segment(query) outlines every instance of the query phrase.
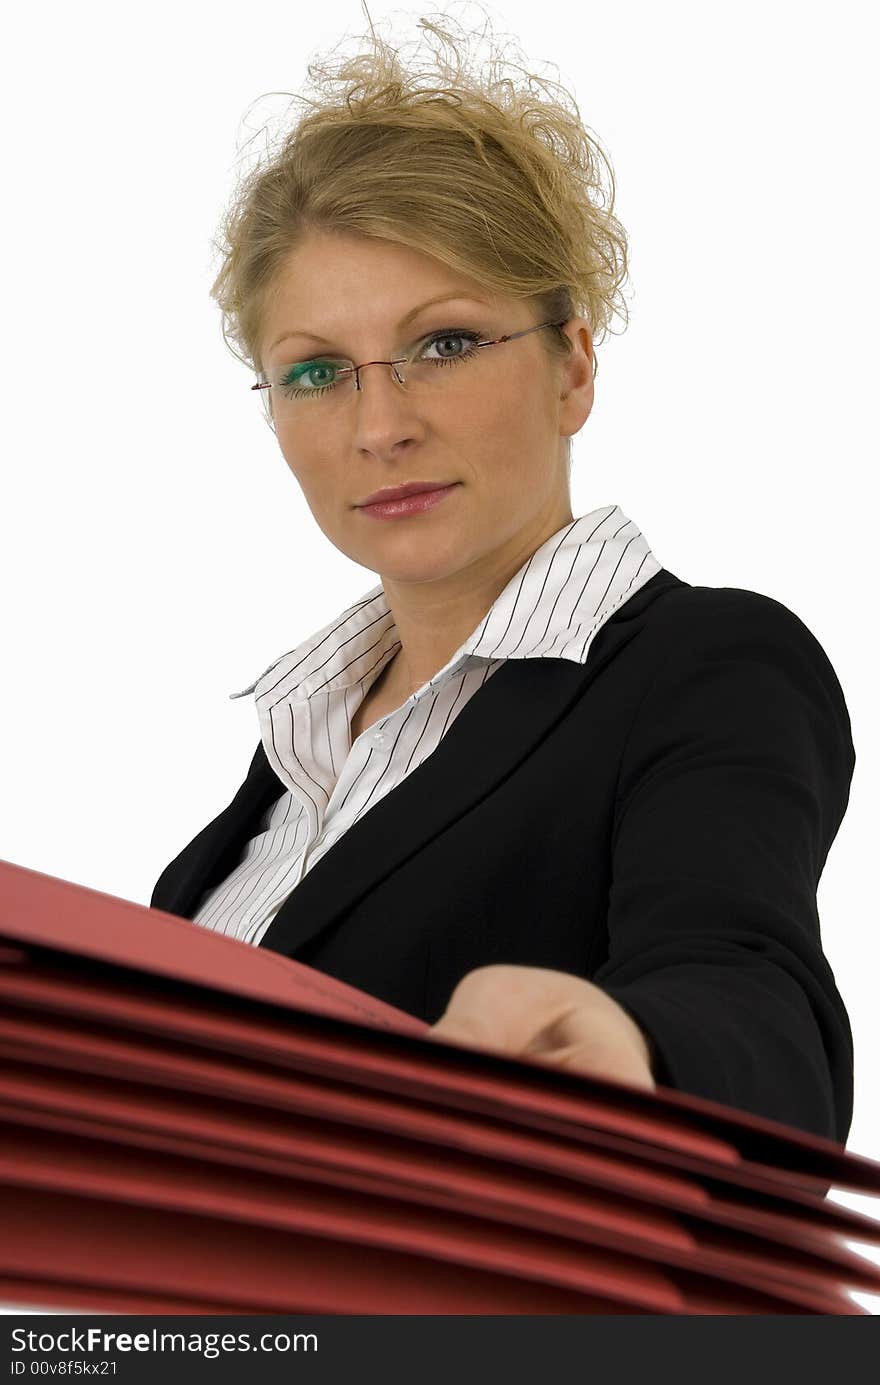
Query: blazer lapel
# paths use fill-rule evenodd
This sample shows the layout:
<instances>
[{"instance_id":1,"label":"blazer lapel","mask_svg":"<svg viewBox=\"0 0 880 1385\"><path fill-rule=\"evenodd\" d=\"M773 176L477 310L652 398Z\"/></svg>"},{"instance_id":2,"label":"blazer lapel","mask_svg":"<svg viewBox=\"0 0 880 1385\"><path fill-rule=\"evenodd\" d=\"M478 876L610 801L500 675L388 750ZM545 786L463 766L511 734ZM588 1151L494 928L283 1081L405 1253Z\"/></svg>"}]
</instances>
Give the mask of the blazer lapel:
<instances>
[{"instance_id":1,"label":"blazer lapel","mask_svg":"<svg viewBox=\"0 0 880 1385\"><path fill-rule=\"evenodd\" d=\"M149 906L190 919L195 912L202 894L225 878L237 865L256 822L274 800L286 791L268 762L261 741L251 761L246 779L228 806L192 840L164 870L155 884Z\"/></svg>"},{"instance_id":2,"label":"blazer lapel","mask_svg":"<svg viewBox=\"0 0 880 1385\"><path fill-rule=\"evenodd\" d=\"M384 879L487 794L532 751L615 656L640 631L645 611L662 592L685 583L663 568L610 618L595 637L584 666L564 659L510 659L457 715L453 734L445 736L429 758L368 811L307 872L282 905L260 941L262 945L291 957L310 943ZM165 868L154 889L150 906L192 918L202 893L220 883L237 865L258 818L285 789L269 764L260 741L245 781L229 805Z\"/></svg>"},{"instance_id":3,"label":"blazer lapel","mask_svg":"<svg viewBox=\"0 0 880 1385\"><path fill-rule=\"evenodd\" d=\"M641 615L661 591L683 583L662 568L620 611L620 618L607 623L596 637L583 666L564 659L510 659L465 706L456 718L453 734L445 736L429 757L351 827L304 876L282 905L260 941L262 945L291 957L314 940L377 885L484 797L524 759L583 694L588 686L641 628ZM638 600L653 582L651 594Z\"/></svg>"}]
</instances>

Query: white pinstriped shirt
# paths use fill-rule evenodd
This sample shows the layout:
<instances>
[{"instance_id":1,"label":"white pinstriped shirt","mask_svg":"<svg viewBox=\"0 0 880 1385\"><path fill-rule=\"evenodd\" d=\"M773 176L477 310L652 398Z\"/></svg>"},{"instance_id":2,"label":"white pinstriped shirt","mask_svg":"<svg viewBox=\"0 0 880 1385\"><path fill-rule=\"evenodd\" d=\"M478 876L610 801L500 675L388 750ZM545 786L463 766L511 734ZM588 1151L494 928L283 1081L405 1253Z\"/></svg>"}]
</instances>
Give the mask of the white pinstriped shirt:
<instances>
[{"instance_id":1,"label":"white pinstriped shirt","mask_svg":"<svg viewBox=\"0 0 880 1385\"><path fill-rule=\"evenodd\" d=\"M251 686L230 696L234 699L254 692L264 750L279 780L279 797L264 814L234 871L200 899L194 922L257 945L285 899L307 872L344 833L434 751L466 703L509 658L566 658L583 665L595 634L615 610L662 568L638 528L617 506L606 506L573 520L543 543L507 584L476 629L437 673L395 710L364 730L351 745L351 719L370 687L400 648L394 620L380 584L293 650L277 658Z\"/></svg>"}]
</instances>

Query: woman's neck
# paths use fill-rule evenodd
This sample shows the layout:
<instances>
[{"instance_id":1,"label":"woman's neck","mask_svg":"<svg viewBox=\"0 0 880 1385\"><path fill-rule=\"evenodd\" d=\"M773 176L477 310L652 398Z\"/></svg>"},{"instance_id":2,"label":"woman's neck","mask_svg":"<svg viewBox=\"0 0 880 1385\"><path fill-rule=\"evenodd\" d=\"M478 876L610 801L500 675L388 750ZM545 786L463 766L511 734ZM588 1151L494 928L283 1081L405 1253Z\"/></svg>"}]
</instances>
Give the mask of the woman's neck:
<instances>
[{"instance_id":1,"label":"woman's neck","mask_svg":"<svg viewBox=\"0 0 880 1385\"><path fill-rule=\"evenodd\" d=\"M449 660L474 631L514 575L543 543L573 519L569 506L565 513L555 512L539 528L531 527L528 533L517 533L509 543L449 578L431 582L403 582L383 578L383 587L402 647L388 667L384 687L393 687L403 700L428 682Z\"/></svg>"}]
</instances>

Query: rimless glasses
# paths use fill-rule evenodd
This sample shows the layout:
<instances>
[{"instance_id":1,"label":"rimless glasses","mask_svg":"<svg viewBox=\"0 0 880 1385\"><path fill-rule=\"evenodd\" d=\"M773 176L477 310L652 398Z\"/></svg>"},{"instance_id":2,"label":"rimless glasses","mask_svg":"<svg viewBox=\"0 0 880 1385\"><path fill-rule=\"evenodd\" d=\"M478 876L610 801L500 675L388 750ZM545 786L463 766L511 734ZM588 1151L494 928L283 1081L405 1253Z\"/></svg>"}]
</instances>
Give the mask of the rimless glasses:
<instances>
[{"instance_id":1,"label":"rimless glasses","mask_svg":"<svg viewBox=\"0 0 880 1385\"><path fill-rule=\"evenodd\" d=\"M369 364L388 364L395 380L412 396L433 394L437 388L445 389L451 373L444 368L475 360L478 349L498 345L550 327L560 329L567 320L545 323L491 340L480 340L477 331L446 329L421 338L405 356L391 360L365 362L357 365L349 360L332 357L317 357L298 363L273 366L259 373L251 389L264 392L262 396L270 421L285 420L293 416L300 417L311 411L323 412L353 398L360 389L359 371ZM436 355L424 354L434 349L449 348L452 342L462 345L462 349Z\"/></svg>"}]
</instances>

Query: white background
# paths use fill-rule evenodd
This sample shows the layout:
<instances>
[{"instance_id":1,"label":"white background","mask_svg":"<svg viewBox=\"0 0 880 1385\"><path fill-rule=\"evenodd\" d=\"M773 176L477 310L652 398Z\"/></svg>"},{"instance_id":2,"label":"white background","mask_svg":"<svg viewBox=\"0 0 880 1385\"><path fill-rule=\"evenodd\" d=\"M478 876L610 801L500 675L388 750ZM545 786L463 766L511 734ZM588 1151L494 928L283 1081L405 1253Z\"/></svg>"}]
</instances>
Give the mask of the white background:
<instances>
[{"instance_id":1,"label":"white background","mask_svg":"<svg viewBox=\"0 0 880 1385\"><path fill-rule=\"evenodd\" d=\"M7 18L2 100L4 215L3 593L2 854L6 859L145 904L164 865L232 798L259 738L254 701L227 697L376 582L375 575L343 558L318 531L248 387L252 378L221 341L219 312L207 293L216 268L211 242L249 137L287 107L279 92L303 91L309 59L368 26L360 5L161 3L142 8L81 2L15 8ZM610 155L617 179L616 211L631 237L630 327L600 343L596 406L574 444L574 514L616 502L640 526L660 563L691 584L741 587L769 594L796 612L824 646L846 694L858 758L849 807L819 887L824 946L851 1017L856 1053L856 1102L849 1149L880 1159L878 944L874 876L880 803L873 512L877 466L878 229L870 4L740 3L508 1L489 10L496 33L513 35L532 70L562 81ZM428 6L374 2L370 13L384 34L410 43ZM479 8L452 6L468 27L481 27ZM840 1197L877 1214L874 1200Z\"/></svg>"}]
</instances>

